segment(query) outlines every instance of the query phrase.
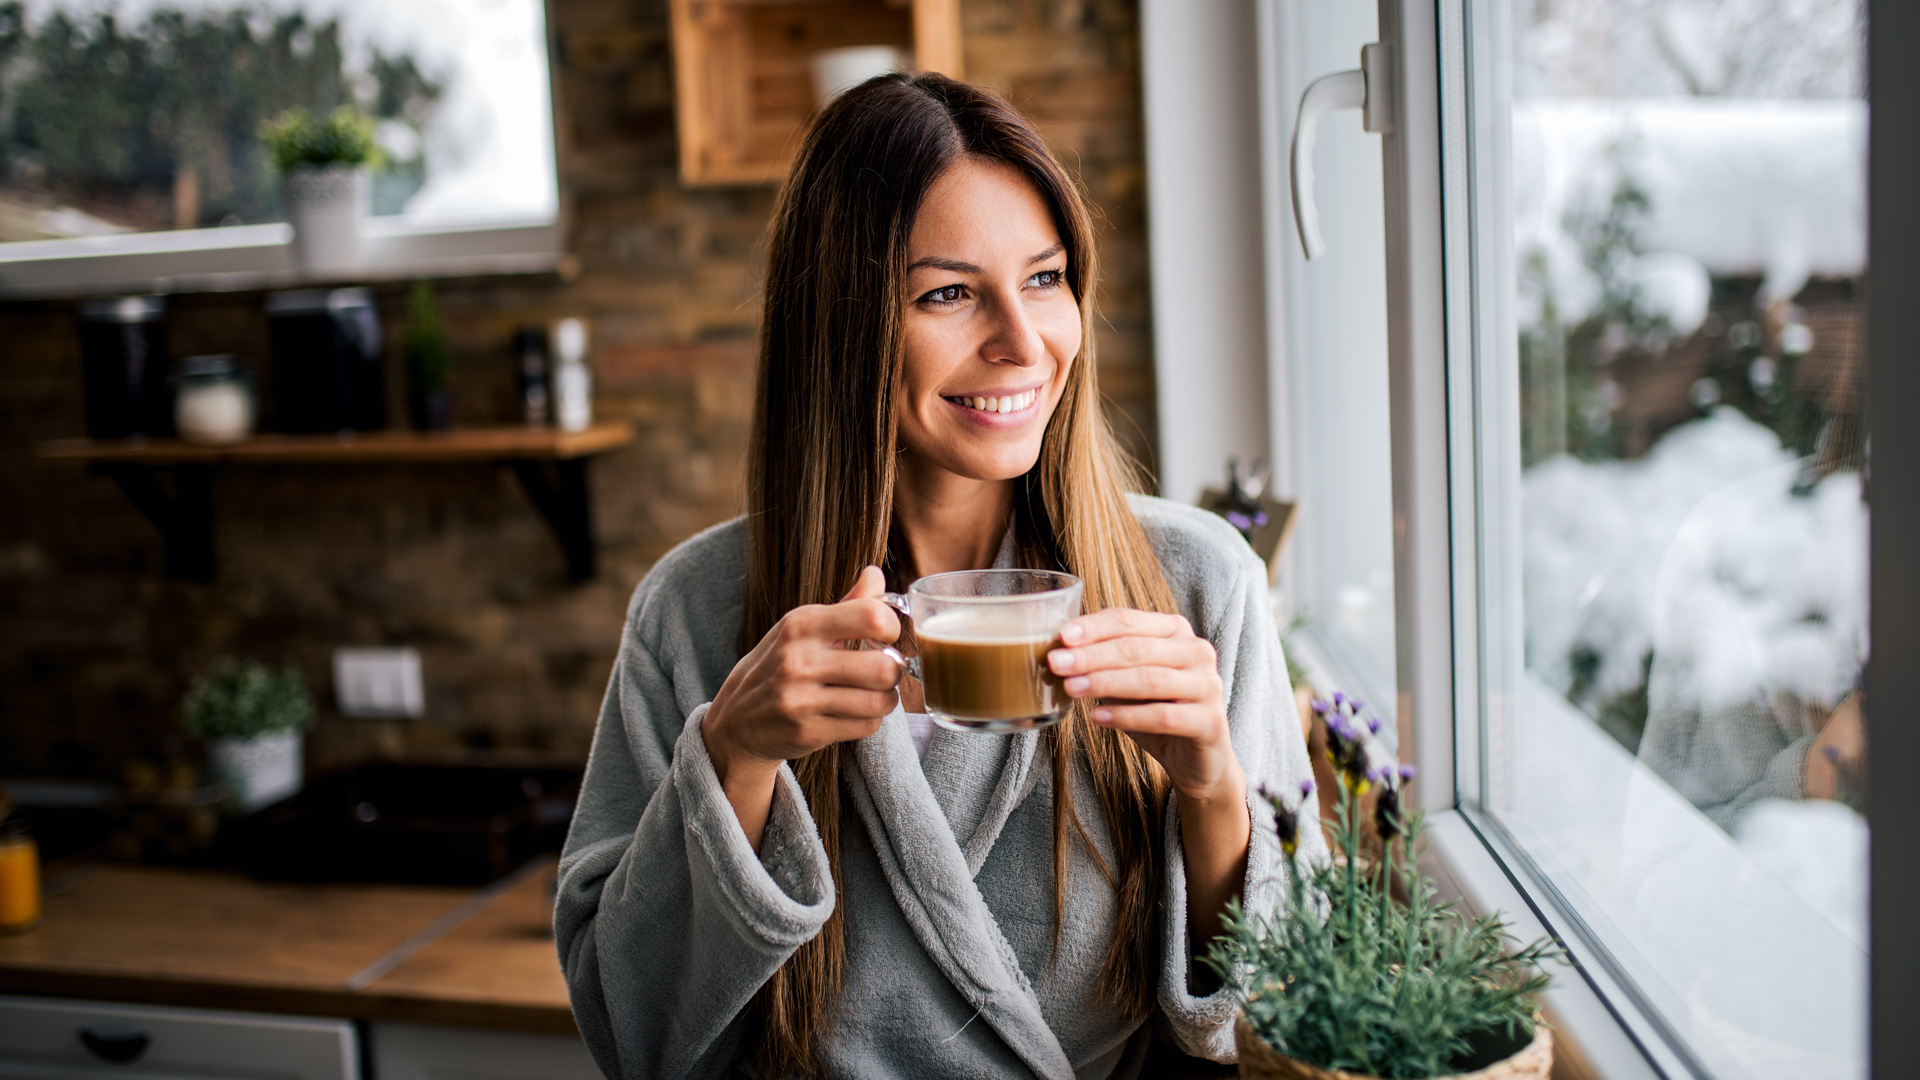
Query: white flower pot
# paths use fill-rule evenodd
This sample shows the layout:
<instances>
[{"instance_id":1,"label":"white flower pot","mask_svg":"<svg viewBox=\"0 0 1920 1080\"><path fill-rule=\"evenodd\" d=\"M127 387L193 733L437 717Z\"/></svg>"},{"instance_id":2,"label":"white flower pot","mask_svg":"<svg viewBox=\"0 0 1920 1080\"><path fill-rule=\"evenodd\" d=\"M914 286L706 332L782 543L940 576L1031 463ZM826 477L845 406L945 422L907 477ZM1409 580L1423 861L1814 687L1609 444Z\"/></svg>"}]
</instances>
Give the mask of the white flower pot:
<instances>
[{"instance_id":1,"label":"white flower pot","mask_svg":"<svg viewBox=\"0 0 1920 1080\"><path fill-rule=\"evenodd\" d=\"M232 792L242 812L251 812L299 791L303 782L303 747L301 734L298 730L265 734L248 739L226 738L213 741L210 747L211 765L216 778Z\"/></svg>"},{"instance_id":2,"label":"white flower pot","mask_svg":"<svg viewBox=\"0 0 1920 1080\"><path fill-rule=\"evenodd\" d=\"M297 269L315 276L347 276L362 269L360 223L369 215L371 204L371 177L364 167L332 166L318 169L304 168L291 170L283 176L283 200L287 219L294 229L292 252Z\"/></svg>"}]
</instances>

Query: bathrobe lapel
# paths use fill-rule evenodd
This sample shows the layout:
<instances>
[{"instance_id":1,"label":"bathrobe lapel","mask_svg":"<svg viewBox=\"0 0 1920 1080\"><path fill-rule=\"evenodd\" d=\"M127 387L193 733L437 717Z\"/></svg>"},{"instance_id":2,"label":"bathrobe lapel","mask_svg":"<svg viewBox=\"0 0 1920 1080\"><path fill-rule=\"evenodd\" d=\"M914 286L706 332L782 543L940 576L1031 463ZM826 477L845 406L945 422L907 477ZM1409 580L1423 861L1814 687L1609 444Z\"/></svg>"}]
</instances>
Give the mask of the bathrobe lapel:
<instances>
[{"instance_id":1,"label":"bathrobe lapel","mask_svg":"<svg viewBox=\"0 0 1920 1080\"><path fill-rule=\"evenodd\" d=\"M956 779L979 779L990 761L998 761L1000 770L985 798L949 797L959 821L953 824L918 762L904 716L896 711L875 734L854 744L845 780L853 803L871 839L887 882L916 939L951 983L1036 1074L1049 1080L1072 1080L1073 1070L1012 950L972 879L1011 811L1033 786L1039 736L946 735Z\"/></svg>"}]
</instances>

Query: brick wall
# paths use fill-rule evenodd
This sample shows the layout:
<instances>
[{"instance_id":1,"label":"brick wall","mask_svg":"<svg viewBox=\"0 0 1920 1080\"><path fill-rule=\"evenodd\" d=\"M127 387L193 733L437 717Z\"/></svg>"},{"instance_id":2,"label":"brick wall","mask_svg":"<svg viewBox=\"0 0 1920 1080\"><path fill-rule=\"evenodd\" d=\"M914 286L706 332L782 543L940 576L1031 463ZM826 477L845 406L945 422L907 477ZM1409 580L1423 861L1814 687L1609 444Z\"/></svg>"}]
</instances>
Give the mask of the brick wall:
<instances>
[{"instance_id":1,"label":"brick wall","mask_svg":"<svg viewBox=\"0 0 1920 1080\"><path fill-rule=\"evenodd\" d=\"M0 304L0 576L0 771L111 775L121 761L191 753L176 733L176 704L189 677L221 654L291 661L302 667L323 708L308 751L320 766L373 756L512 753L577 760L584 756L631 588L668 547L740 511L763 237L772 188L686 190L677 182L669 37L663 0L553 0L561 106L560 171L579 274L438 282L439 301L455 347L456 423L510 423L516 408L510 336L518 325L580 314L591 322L599 415L633 422L639 439L592 467L602 571L587 585L567 585L561 555L509 472L489 465L227 468L214 480L219 577L206 586L165 577L157 534L107 480L32 460L33 443L83 431L73 303ZM1126 0L965 0L968 74L1003 91L1031 115L1098 205L1103 229L1102 380L1122 436L1144 457L1154 442L1135 3ZM404 645L422 649L429 716L418 722L350 721L330 713L328 655L335 645ZM167 317L171 354L268 352L259 293L173 297ZM399 402L395 342L406 299L400 286L376 289L388 333L392 401Z\"/></svg>"}]
</instances>

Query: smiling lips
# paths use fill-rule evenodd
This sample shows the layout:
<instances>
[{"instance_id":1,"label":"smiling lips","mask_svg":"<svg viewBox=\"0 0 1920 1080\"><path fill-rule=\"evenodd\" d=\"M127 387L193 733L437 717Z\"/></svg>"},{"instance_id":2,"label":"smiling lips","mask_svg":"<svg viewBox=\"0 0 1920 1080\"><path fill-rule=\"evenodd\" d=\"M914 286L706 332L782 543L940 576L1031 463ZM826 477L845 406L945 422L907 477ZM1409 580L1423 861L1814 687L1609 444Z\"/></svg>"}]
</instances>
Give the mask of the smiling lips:
<instances>
[{"instance_id":1,"label":"smiling lips","mask_svg":"<svg viewBox=\"0 0 1920 1080\"><path fill-rule=\"evenodd\" d=\"M1021 412L1032 407L1037 397L1038 387L1020 393L1007 396L957 396L949 397L945 399L963 407L983 412L1004 414Z\"/></svg>"}]
</instances>

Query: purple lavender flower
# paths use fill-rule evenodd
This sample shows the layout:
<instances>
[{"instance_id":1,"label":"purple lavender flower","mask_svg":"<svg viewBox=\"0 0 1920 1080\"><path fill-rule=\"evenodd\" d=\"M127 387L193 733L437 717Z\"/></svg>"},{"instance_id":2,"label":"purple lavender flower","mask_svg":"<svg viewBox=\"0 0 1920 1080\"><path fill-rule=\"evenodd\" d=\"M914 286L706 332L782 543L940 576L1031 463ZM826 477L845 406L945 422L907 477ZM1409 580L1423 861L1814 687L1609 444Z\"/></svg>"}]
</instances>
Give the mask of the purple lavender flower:
<instances>
[{"instance_id":1,"label":"purple lavender flower","mask_svg":"<svg viewBox=\"0 0 1920 1080\"><path fill-rule=\"evenodd\" d=\"M1330 710L1330 706L1328 702L1322 699L1314 698L1310 700L1310 707L1316 715L1326 716Z\"/></svg>"},{"instance_id":2,"label":"purple lavender flower","mask_svg":"<svg viewBox=\"0 0 1920 1080\"><path fill-rule=\"evenodd\" d=\"M1412 764L1402 764L1397 771L1401 782L1411 781L1418 774L1418 767Z\"/></svg>"},{"instance_id":3,"label":"purple lavender flower","mask_svg":"<svg viewBox=\"0 0 1920 1080\"><path fill-rule=\"evenodd\" d=\"M1311 780L1303 783L1302 799L1296 807L1289 808L1280 794L1272 791L1263 784L1259 790L1261 795L1272 807L1275 817L1275 830L1285 855L1290 858L1296 853L1299 839L1300 816L1306 805L1306 795L1311 789Z\"/></svg>"},{"instance_id":4,"label":"purple lavender flower","mask_svg":"<svg viewBox=\"0 0 1920 1080\"><path fill-rule=\"evenodd\" d=\"M1369 716L1366 719L1366 725L1370 733L1377 735L1381 727L1381 722L1377 717Z\"/></svg>"},{"instance_id":5,"label":"purple lavender flower","mask_svg":"<svg viewBox=\"0 0 1920 1080\"><path fill-rule=\"evenodd\" d=\"M1383 784L1376 803L1375 824L1377 833L1384 845L1402 833L1402 818L1399 799L1399 791L1397 787Z\"/></svg>"}]
</instances>

